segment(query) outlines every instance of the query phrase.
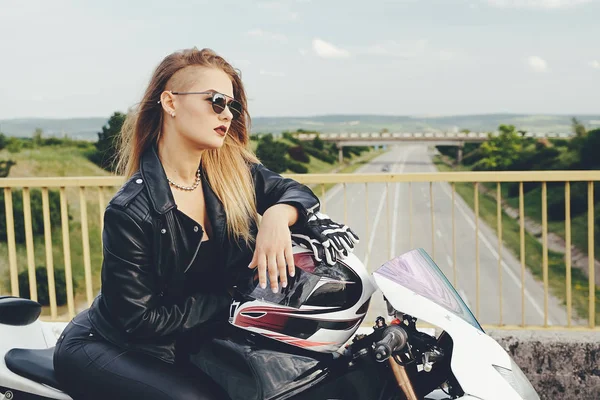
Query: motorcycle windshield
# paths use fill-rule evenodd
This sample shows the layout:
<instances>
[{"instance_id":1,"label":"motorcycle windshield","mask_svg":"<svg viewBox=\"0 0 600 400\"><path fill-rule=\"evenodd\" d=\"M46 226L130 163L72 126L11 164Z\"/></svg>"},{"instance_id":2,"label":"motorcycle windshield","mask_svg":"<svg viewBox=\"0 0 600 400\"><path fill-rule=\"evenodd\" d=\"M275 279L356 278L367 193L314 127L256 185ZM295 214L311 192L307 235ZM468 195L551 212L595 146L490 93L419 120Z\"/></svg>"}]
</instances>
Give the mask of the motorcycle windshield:
<instances>
[{"instance_id":1,"label":"motorcycle windshield","mask_svg":"<svg viewBox=\"0 0 600 400\"><path fill-rule=\"evenodd\" d=\"M406 304L407 308L416 309L414 304L407 305L414 302L413 298L400 297L392 290L383 287L389 287L379 281L384 278L404 288L433 302L438 307L435 320L444 320L449 312L462 319L475 328L483 332L482 328L468 307L440 269L425 251L420 248L406 253L385 263L374 272L375 281L397 311L406 312L401 307ZM421 317L413 312L406 313L416 317Z\"/></svg>"}]
</instances>

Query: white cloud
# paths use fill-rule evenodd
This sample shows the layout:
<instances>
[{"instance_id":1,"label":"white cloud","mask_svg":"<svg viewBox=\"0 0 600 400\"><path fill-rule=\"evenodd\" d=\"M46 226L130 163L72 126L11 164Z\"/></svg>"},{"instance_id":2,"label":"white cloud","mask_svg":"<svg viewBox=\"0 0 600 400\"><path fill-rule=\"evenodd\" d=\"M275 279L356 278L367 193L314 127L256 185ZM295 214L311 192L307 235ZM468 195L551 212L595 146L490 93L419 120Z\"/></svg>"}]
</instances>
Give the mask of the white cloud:
<instances>
[{"instance_id":1,"label":"white cloud","mask_svg":"<svg viewBox=\"0 0 600 400\"><path fill-rule=\"evenodd\" d=\"M261 76L262 75L276 77L284 77L286 76L284 72L274 71L270 71L262 69L261 68L259 72Z\"/></svg>"},{"instance_id":2,"label":"white cloud","mask_svg":"<svg viewBox=\"0 0 600 400\"><path fill-rule=\"evenodd\" d=\"M283 43L287 41L287 37L286 36L282 34L265 31L261 29L254 29L247 32L246 33L247 36L261 38L268 40L275 41Z\"/></svg>"},{"instance_id":3,"label":"white cloud","mask_svg":"<svg viewBox=\"0 0 600 400\"><path fill-rule=\"evenodd\" d=\"M425 38L413 41L399 41L389 40L372 45L365 50L365 53L373 55L410 58L416 57L421 54L427 49L428 42Z\"/></svg>"},{"instance_id":4,"label":"white cloud","mask_svg":"<svg viewBox=\"0 0 600 400\"><path fill-rule=\"evenodd\" d=\"M486 0L488 4L496 7L505 8L521 8L544 9L555 9L572 7L591 2L593 0Z\"/></svg>"},{"instance_id":5,"label":"white cloud","mask_svg":"<svg viewBox=\"0 0 600 400\"><path fill-rule=\"evenodd\" d=\"M350 53L346 50L339 48L332 44L317 38L312 41L313 49L317 55L323 58L346 58L350 56Z\"/></svg>"},{"instance_id":6,"label":"white cloud","mask_svg":"<svg viewBox=\"0 0 600 400\"><path fill-rule=\"evenodd\" d=\"M589 63L589 66L595 69L600 69L600 61L596 60L594 60Z\"/></svg>"},{"instance_id":7,"label":"white cloud","mask_svg":"<svg viewBox=\"0 0 600 400\"><path fill-rule=\"evenodd\" d=\"M536 56L530 56L527 61L528 61L528 64L531 69L537 72L543 72L547 70L548 66L546 61L540 57Z\"/></svg>"}]
</instances>

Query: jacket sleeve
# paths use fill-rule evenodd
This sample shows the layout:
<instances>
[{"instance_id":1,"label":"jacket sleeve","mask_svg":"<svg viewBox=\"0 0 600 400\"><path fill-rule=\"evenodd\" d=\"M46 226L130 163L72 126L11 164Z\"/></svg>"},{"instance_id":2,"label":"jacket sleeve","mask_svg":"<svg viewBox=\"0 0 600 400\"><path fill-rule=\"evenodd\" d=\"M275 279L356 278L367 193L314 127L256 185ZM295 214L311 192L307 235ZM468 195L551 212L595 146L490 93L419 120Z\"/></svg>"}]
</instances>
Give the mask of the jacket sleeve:
<instances>
[{"instance_id":1,"label":"jacket sleeve","mask_svg":"<svg viewBox=\"0 0 600 400\"><path fill-rule=\"evenodd\" d=\"M297 208L299 216L295 226L305 223L309 214L319 211L320 207L319 199L308 187L289 178L284 178L280 175L270 170L261 164L252 164L252 173L256 191L257 209L258 213L262 215L268 208L276 204L288 204Z\"/></svg>"},{"instance_id":2,"label":"jacket sleeve","mask_svg":"<svg viewBox=\"0 0 600 400\"><path fill-rule=\"evenodd\" d=\"M162 298L161 287L152 259L151 242L152 234L143 230L140 226L142 222L128 214L126 210L109 205L105 212L103 238L102 297L112 318L127 334L137 337L155 337L188 330L220 314L226 315L231 299L225 294L213 294L199 293L189 297L176 304L166 304Z\"/></svg>"}]
</instances>

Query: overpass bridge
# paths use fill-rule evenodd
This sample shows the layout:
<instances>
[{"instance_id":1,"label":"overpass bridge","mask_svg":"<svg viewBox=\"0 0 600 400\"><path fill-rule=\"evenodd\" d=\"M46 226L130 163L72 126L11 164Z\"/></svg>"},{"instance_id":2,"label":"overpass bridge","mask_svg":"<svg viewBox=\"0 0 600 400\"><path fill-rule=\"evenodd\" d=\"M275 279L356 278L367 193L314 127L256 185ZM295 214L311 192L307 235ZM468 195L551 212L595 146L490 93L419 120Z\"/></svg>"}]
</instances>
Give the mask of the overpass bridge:
<instances>
[{"instance_id":1,"label":"overpass bridge","mask_svg":"<svg viewBox=\"0 0 600 400\"><path fill-rule=\"evenodd\" d=\"M464 144L468 142L480 143L488 140L490 136L498 136L500 132L384 132L376 132L348 133L344 132L342 133L298 133L293 136L300 140L312 140L318 136L322 140L328 142L335 142L339 150L339 162L343 163L343 146L361 146L390 145L402 143L419 144L427 144L451 146L458 146L457 160L460 162L462 159ZM571 133L558 133L526 132L523 137L534 138L570 139Z\"/></svg>"}]
</instances>

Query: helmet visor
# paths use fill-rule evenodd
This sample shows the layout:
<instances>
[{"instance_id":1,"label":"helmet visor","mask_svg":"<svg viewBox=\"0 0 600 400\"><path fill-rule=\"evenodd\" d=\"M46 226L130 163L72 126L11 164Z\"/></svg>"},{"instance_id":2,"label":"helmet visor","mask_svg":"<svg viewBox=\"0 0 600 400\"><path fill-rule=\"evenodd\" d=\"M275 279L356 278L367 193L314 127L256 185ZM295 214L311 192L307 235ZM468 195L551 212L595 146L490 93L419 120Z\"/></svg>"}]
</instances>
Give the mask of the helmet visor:
<instances>
[{"instance_id":1,"label":"helmet visor","mask_svg":"<svg viewBox=\"0 0 600 400\"><path fill-rule=\"evenodd\" d=\"M278 293L273 293L270 284L268 276L266 288L261 288L259 284L258 273L257 268L250 278L238 285L236 289L238 293L247 299L263 301L288 307L299 308L304 304L319 282L320 277L300 268L296 268L294 277L288 276L288 283L286 288L283 288L280 283Z\"/></svg>"}]
</instances>

